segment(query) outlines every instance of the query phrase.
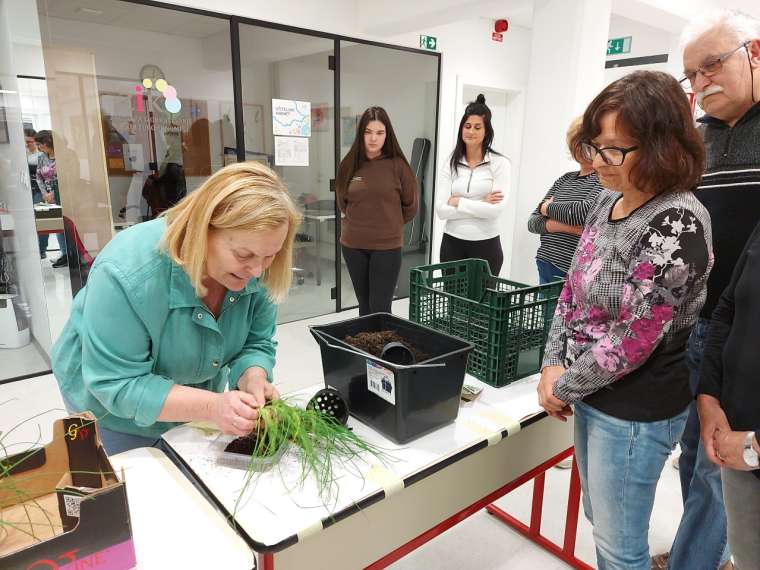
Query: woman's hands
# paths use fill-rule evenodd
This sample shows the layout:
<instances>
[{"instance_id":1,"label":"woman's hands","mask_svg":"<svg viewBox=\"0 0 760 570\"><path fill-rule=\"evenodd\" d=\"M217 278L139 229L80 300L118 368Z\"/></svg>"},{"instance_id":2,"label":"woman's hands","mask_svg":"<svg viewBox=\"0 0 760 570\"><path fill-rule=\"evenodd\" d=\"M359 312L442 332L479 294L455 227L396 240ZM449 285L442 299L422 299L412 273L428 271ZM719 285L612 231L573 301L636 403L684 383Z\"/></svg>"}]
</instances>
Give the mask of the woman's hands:
<instances>
[{"instance_id":1,"label":"woman's hands","mask_svg":"<svg viewBox=\"0 0 760 570\"><path fill-rule=\"evenodd\" d=\"M249 393L237 390L233 390L213 395L210 412L210 420L217 425L223 433L239 436L249 435L255 428L258 417L258 407L255 398Z\"/></svg>"},{"instance_id":2,"label":"woman's hands","mask_svg":"<svg viewBox=\"0 0 760 570\"><path fill-rule=\"evenodd\" d=\"M224 433L245 436L254 430L259 415L257 409L264 406L268 401L278 399L281 395L268 380L266 371L258 367L252 367L245 370L238 380L238 390L233 390L220 394L215 403L216 410L212 411L213 420Z\"/></svg>"},{"instance_id":3,"label":"woman's hands","mask_svg":"<svg viewBox=\"0 0 760 570\"><path fill-rule=\"evenodd\" d=\"M554 197L552 197L542 201L539 206L539 212L542 216L547 217L548 217L548 208L550 204L554 202Z\"/></svg>"},{"instance_id":4,"label":"woman's hands","mask_svg":"<svg viewBox=\"0 0 760 570\"><path fill-rule=\"evenodd\" d=\"M482 200L490 204L498 204L503 200L504 196L501 191L496 190L486 195Z\"/></svg>"},{"instance_id":5,"label":"woman's hands","mask_svg":"<svg viewBox=\"0 0 760 570\"><path fill-rule=\"evenodd\" d=\"M239 389L252 395L256 402L258 407L264 406L267 401L278 399L280 395L271 382L268 381L267 372L263 369L259 367L252 367L245 370L238 379L238 387Z\"/></svg>"},{"instance_id":6,"label":"woman's hands","mask_svg":"<svg viewBox=\"0 0 760 570\"><path fill-rule=\"evenodd\" d=\"M489 193L484 196L481 200L487 203L492 204L497 204L503 200L504 196L502 192L497 190ZM448 199L447 204L450 206L457 208L462 197L458 196L453 196Z\"/></svg>"},{"instance_id":7,"label":"woman's hands","mask_svg":"<svg viewBox=\"0 0 760 570\"><path fill-rule=\"evenodd\" d=\"M567 417L573 414L571 407L561 400L554 396L553 391L554 386L559 378L566 370L564 366L548 366L542 369L540 381L537 390L540 404L550 416L565 422Z\"/></svg>"}]
</instances>

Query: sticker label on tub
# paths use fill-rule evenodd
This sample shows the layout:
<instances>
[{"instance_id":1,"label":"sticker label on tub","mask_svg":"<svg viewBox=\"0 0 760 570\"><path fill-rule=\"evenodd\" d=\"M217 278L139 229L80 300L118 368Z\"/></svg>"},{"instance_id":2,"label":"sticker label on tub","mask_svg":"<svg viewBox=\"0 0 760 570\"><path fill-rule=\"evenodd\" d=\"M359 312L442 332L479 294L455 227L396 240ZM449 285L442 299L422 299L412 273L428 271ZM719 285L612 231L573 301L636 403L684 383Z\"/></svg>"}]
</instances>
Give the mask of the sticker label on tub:
<instances>
[{"instance_id":1,"label":"sticker label on tub","mask_svg":"<svg viewBox=\"0 0 760 570\"><path fill-rule=\"evenodd\" d=\"M367 358L367 386L369 391L377 395L394 406L396 403L396 398L395 377L393 371L383 367Z\"/></svg>"}]
</instances>

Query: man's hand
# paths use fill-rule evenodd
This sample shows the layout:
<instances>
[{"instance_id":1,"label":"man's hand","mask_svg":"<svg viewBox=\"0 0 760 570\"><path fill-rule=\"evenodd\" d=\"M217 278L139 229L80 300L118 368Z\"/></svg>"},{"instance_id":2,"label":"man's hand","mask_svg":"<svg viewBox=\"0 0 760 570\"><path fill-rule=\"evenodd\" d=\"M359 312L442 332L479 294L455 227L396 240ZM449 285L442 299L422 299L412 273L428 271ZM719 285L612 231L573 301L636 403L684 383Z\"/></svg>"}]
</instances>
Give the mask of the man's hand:
<instances>
[{"instance_id":1,"label":"man's hand","mask_svg":"<svg viewBox=\"0 0 760 570\"><path fill-rule=\"evenodd\" d=\"M460 197L456 196L453 196L449 198L447 202L449 206L456 207L454 208L458 207Z\"/></svg>"},{"instance_id":2,"label":"man's hand","mask_svg":"<svg viewBox=\"0 0 760 570\"><path fill-rule=\"evenodd\" d=\"M704 394L700 394L697 398L697 407L700 420L701 430L701 437L706 454L709 460L719 466L724 466L724 462L720 459L716 453L715 442L715 435L718 430L725 432L731 431L730 426L724 411L723 411L717 398Z\"/></svg>"},{"instance_id":3,"label":"man's hand","mask_svg":"<svg viewBox=\"0 0 760 570\"><path fill-rule=\"evenodd\" d=\"M748 471L754 469L745 463L743 456L745 439L748 432L744 431L735 431L719 429L714 432L714 443L715 453L717 457L721 462L721 466L743 471Z\"/></svg>"},{"instance_id":4,"label":"man's hand","mask_svg":"<svg viewBox=\"0 0 760 570\"><path fill-rule=\"evenodd\" d=\"M496 204L502 201L504 197L503 193L500 191L495 191L487 194L482 200L490 204Z\"/></svg>"},{"instance_id":5,"label":"man's hand","mask_svg":"<svg viewBox=\"0 0 760 570\"><path fill-rule=\"evenodd\" d=\"M537 390L538 391L539 403L547 412L551 416L562 421L567 421L566 417L572 415L572 411L569 405L554 396L553 391L554 386L559 378L566 370L564 366L547 366L542 370L541 377Z\"/></svg>"},{"instance_id":6,"label":"man's hand","mask_svg":"<svg viewBox=\"0 0 760 570\"><path fill-rule=\"evenodd\" d=\"M539 209L540 214L545 217L548 217L548 206L554 201L554 197L545 200L541 202Z\"/></svg>"},{"instance_id":7,"label":"man's hand","mask_svg":"<svg viewBox=\"0 0 760 570\"><path fill-rule=\"evenodd\" d=\"M238 388L254 397L255 407L261 407L265 405L267 401L277 399L280 397L279 393L268 380L266 371L259 367L252 367L245 370L238 380Z\"/></svg>"}]
</instances>

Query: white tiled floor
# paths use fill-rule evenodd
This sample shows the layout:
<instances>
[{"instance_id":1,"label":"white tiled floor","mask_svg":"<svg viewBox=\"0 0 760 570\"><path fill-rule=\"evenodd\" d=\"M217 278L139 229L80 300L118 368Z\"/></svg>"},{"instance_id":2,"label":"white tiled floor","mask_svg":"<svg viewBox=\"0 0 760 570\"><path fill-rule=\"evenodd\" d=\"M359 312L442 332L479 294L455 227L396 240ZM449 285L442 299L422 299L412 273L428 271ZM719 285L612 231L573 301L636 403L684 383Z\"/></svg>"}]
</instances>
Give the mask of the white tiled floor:
<instances>
[{"instance_id":1,"label":"white tiled floor","mask_svg":"<svg viewBox=\"0 0 760 570\"><path fill-rule=\"evenodd\" d=\"M434 568L438 570L473 569L492 570L533 568L551 570L569 567L556 558L503 525L499 521L482 510L393 565L395 570L415 570L421 568ZM284 393L304 387L310 381L302 379L301 370L322 367L318 346L308 331L307 325L324 323L356 316L356 311L349 312L281 325L277 332L279 358L274 372L278 388ZM42 412L54 413L62 407L61 397L53 376L0 385L0 431L5 431L20 421ZM673 539L682 510L678 472L667 462L659 484L650 531L650 543L653 553L665 552ZM565 507L571 471L552 469L547 473L543 517L543 534L556 542L561 542L564 530ZM528 483L496 503L512 514L527 522L531 503L531 484ZM579 524L576 552L581 559L593 564L595 560L591 526L582 517ZM42 432L44 439L49 421L34 421L24 425L32 441ZM394 303L394 314L407 316L408 301L402 300ZM34 403L23 407L13 404L16 397Z\"/></svg>"}]
</instances>

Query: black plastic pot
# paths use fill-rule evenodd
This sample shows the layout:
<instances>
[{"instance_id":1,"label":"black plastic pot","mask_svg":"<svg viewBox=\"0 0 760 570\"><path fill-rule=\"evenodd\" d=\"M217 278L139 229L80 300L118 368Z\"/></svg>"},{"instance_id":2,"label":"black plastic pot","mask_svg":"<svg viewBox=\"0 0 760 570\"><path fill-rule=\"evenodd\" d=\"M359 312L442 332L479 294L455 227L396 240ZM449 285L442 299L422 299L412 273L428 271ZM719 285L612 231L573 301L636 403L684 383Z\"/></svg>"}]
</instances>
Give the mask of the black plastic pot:
<instances>
[{"instance_id":1,"label":"black plastic pot","mask_svg":"<svg viewBox=\"0 0 760 570\"><path fill-rule=\"evenodd\" d=\"M467 358L473 344L387 313L378 313L334 323L308 327L320 346L325 385L338 390L346 401L351 414L397 443L405 443L445 425L457 417ZM427 360L412 365L400 365L359 350L343 341L346 336L366 332L376 332L384 330L394 330L408 343L430 356Z\"/></svg>"}]
</instances>

